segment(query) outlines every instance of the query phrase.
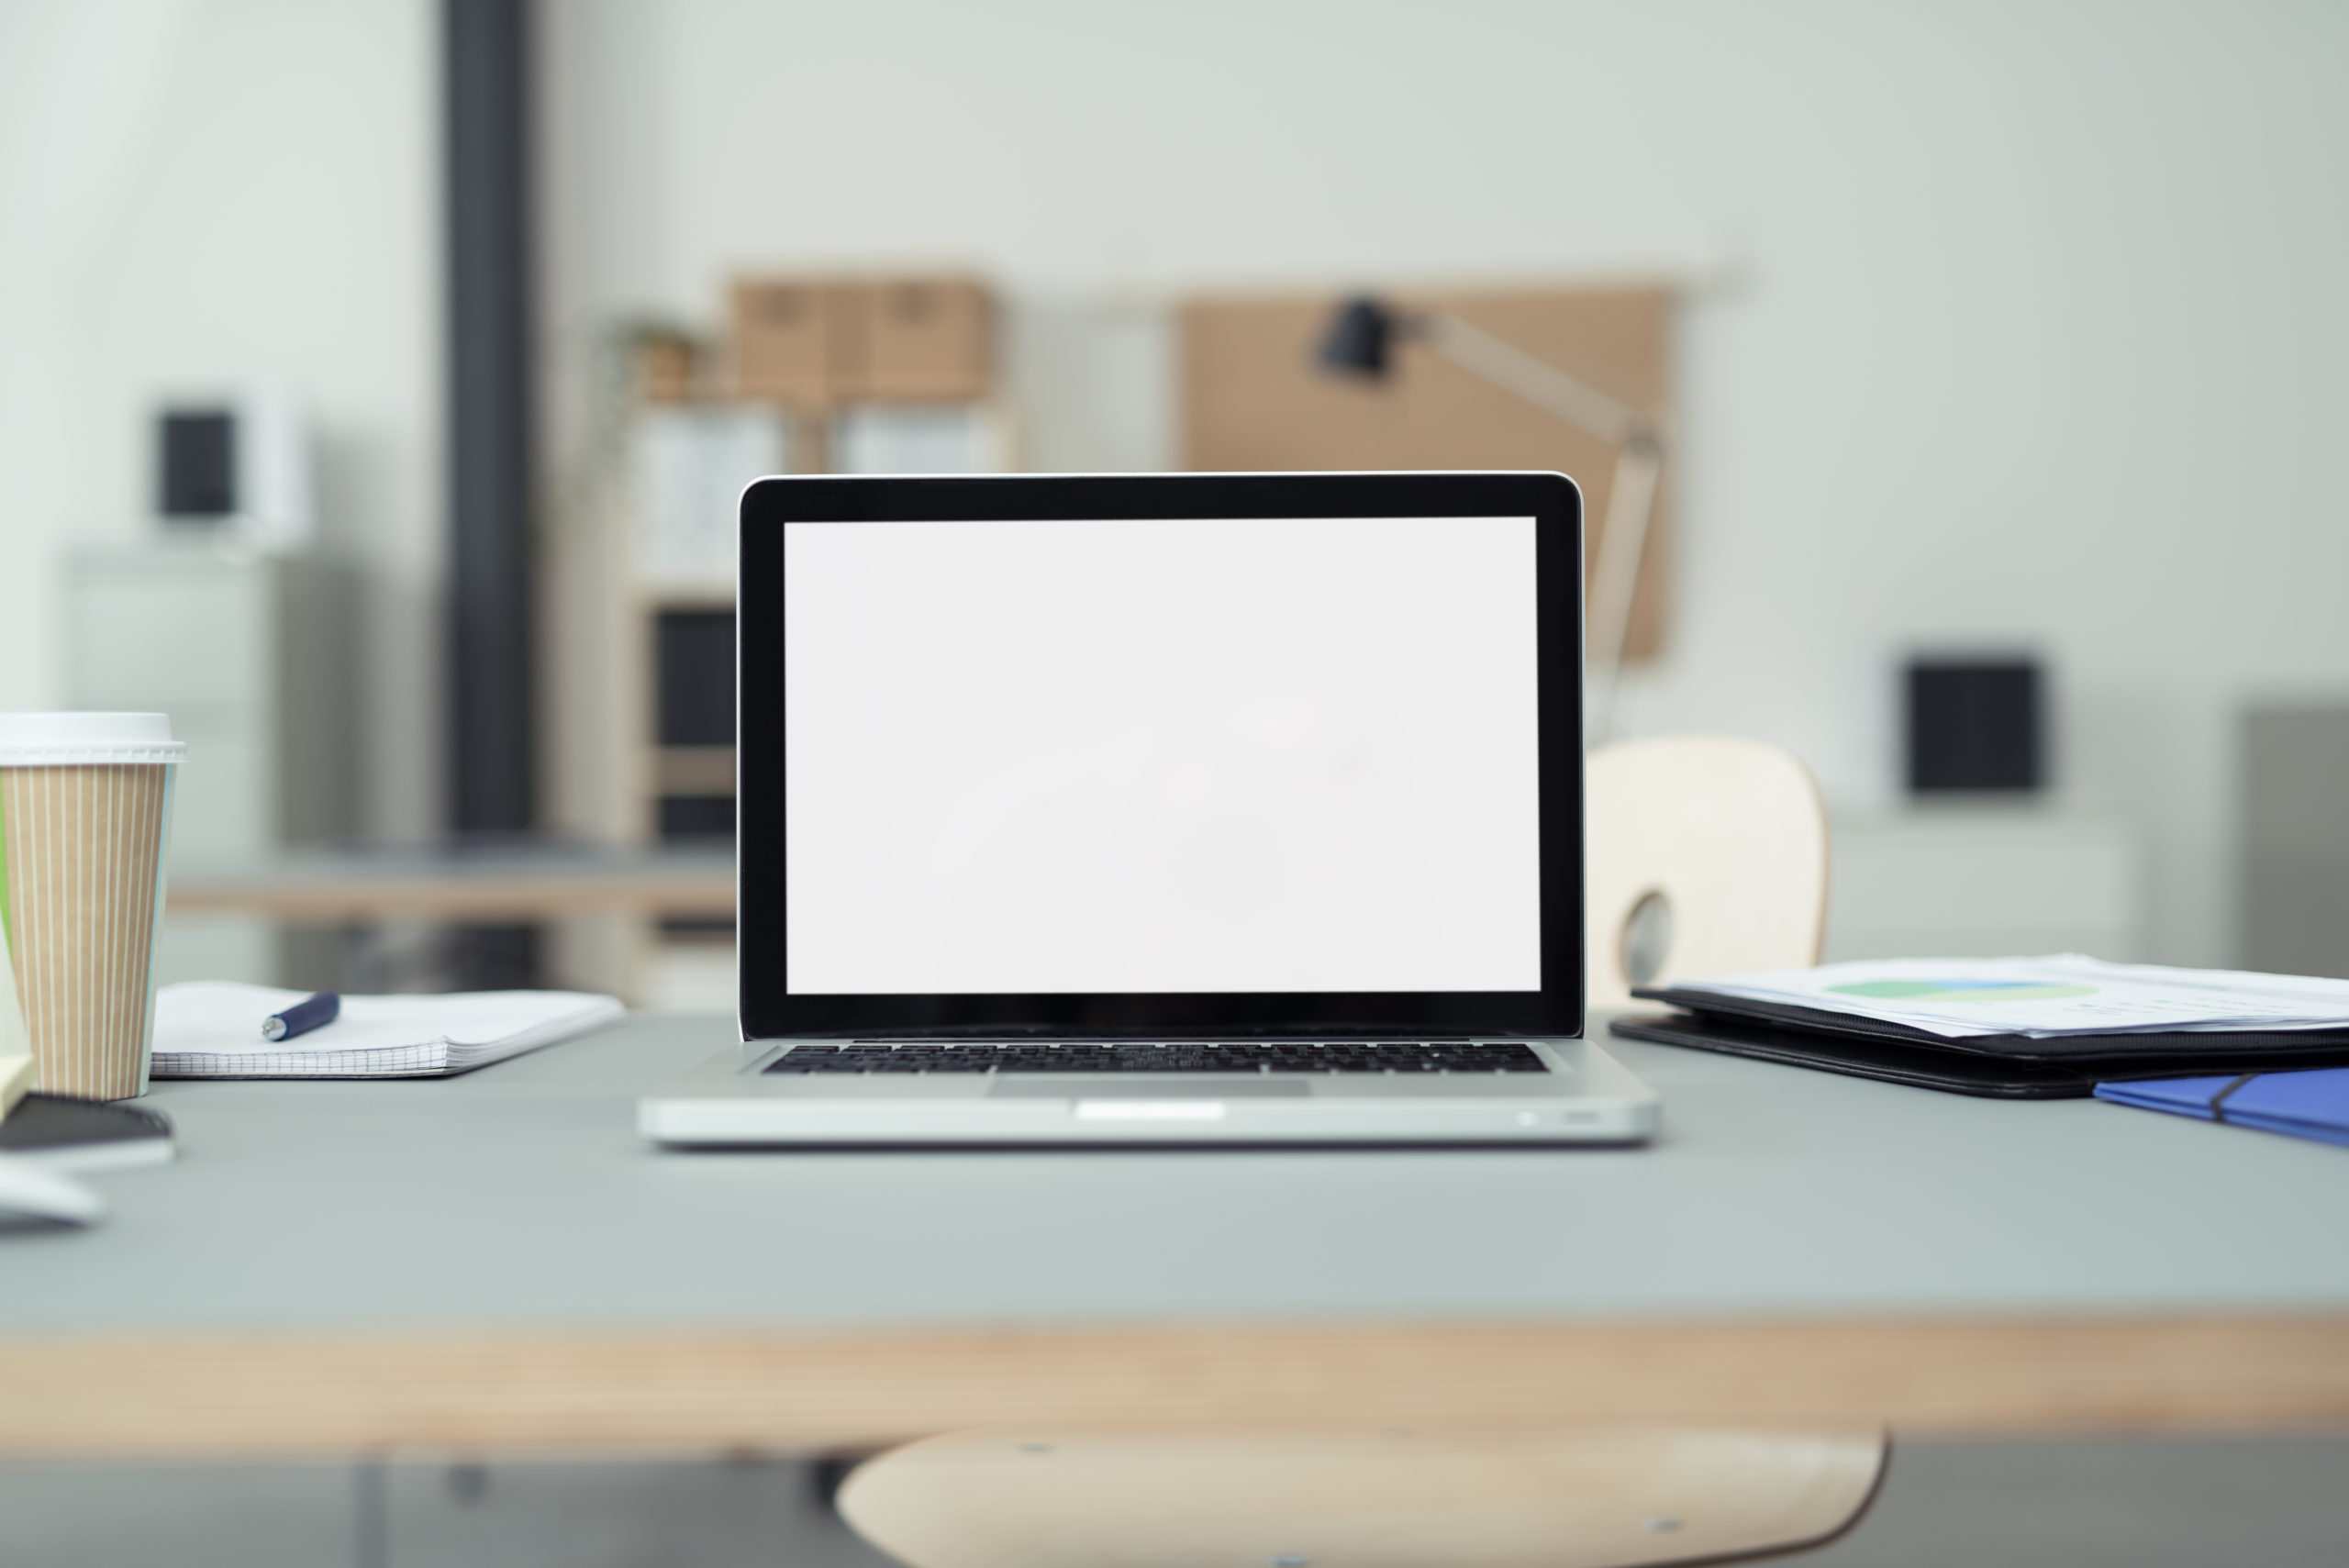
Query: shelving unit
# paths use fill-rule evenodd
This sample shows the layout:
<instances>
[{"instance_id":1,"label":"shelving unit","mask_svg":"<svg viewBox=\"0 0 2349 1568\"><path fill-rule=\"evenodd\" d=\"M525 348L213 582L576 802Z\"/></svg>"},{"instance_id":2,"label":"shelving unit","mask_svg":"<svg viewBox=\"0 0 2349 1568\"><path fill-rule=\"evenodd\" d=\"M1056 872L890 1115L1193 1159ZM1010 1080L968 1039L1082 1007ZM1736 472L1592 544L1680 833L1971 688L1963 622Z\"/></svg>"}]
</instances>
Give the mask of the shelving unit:
<instances>
[{"instance_id":1,"label":"shelving unit","mask_svg":"<svg viewBox=\"0 0 2349 1568\"><path fill-rule=\"evenodd\" d=\"M733 502L742 484L766 473L1004 472L1017 468L1017 423L995 384L995 305L985 286L969 277L821 277L743 278L730 287L729 326L714 341L673 329L640 330L629 339L623 403L606 422L605 483L590 509L603 526L571 544L568 635L558 634L558 764L595 774L559 812L567 828L618 846L710 850L730 844L734 827L733 644ZM635 999L730 1006L731 923L699 916L635 922L584 942L600 951L584 962Z\"/></svg>"}]
</instances>

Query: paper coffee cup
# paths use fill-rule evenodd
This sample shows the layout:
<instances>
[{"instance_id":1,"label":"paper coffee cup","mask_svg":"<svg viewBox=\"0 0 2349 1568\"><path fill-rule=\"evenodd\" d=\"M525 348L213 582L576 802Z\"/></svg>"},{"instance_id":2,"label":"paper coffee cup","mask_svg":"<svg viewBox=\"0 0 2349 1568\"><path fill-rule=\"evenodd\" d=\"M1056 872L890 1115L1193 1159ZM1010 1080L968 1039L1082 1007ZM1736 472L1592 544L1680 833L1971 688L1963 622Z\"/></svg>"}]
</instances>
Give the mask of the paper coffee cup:
<instances>
[{"instance_id":1,"label":"paper coffee cup","mask_svg":"<svg viewBox=\"0 0 2349 1568\"><path fill-rule=\"evenodd\" d=\"M140 1095L147 1087L152 1016L152 952L162 904L172 784L185 744L173 740L168 716L161 714L0 714L0 924L26 1034L38 1066L37 1087L50 1094L100 1101Z\"/></svg>"}]
</instances>

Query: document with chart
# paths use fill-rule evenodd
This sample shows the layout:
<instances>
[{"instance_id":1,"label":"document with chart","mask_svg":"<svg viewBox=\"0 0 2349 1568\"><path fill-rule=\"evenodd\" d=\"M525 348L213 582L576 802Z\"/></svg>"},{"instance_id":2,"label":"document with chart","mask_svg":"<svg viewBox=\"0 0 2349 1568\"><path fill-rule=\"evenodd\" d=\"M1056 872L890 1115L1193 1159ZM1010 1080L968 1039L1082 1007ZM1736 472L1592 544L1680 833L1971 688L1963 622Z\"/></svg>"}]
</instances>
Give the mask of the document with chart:
<instances>
[{"instance_id":1,"label":"document with chart","mask_svg":"<svg viewBox=\"0 0 2349 1568\"><path fill-rule=\"evenodd\" d=\"M1673 993L1739 998L1905 1026L1952 1040L1995 1034L2050 1039L2076 1035L2349 1029L2349 980L2107 962L2074 953L2028 958L1871 960L1672 984Z\"/></svg>"}]
</instances>

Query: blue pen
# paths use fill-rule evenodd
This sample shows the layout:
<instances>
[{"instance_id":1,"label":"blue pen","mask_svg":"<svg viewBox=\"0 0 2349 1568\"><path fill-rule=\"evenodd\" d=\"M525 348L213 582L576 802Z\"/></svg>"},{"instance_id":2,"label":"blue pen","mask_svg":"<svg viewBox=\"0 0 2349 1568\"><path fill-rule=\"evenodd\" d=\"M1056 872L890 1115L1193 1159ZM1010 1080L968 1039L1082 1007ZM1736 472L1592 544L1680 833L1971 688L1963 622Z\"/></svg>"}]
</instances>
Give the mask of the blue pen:
<instances>
[{"instance_id":1,"label":"blue pen","mask_svg":"<svg viewBox=\"0 0 2349 1568\"><path fill-rule=\"evenodd\" d=\"M340 1016L340 994L328 991L318 993L265 1019L261 1027L264 1039L273 1041L289 1040L332 1022Z\"/></svg>"}]
</instances>

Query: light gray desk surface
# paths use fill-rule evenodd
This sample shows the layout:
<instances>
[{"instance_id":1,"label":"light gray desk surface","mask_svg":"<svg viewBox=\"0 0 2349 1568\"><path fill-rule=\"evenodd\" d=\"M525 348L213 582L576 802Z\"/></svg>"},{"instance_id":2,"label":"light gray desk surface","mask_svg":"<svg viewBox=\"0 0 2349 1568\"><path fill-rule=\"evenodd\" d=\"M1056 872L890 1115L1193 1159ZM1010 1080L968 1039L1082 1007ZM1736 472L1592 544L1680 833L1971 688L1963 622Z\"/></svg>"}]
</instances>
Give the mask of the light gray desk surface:
<instances>
[{"instance_id":1,"label":"light gray desk surface","mask_svg":"<svg viewBox=\"0 0 2349 1568\"><path fill-rule=\"evenodd\" d=\"M0 1334L662 1326L766 1328L1268 1320L1542 1320L2272 1310L2349 1315L2349 1151L2081 1101L2022 1104L1974 1100L1628 1041L1609 1045L1664 1097L1664 1136L1645 1150L1484 1152L672 1153L644 1146L633 1132L634 1097L730 1043L729 1019L641 1015L606 1033L444 1082L159 1084L150 1101L179 1126L177 1164L95 1177L114 1215L92 1231L0 1230Z\"/></svg>"}]
</instances>

